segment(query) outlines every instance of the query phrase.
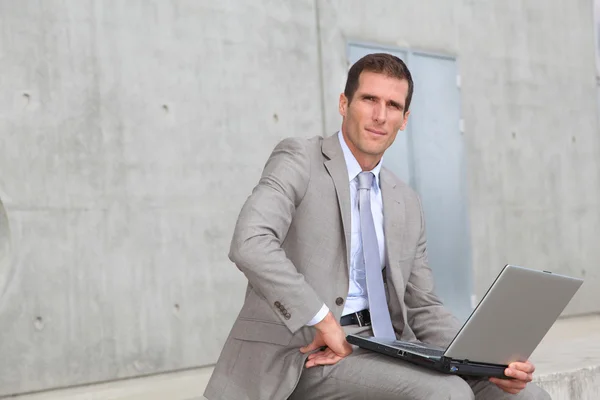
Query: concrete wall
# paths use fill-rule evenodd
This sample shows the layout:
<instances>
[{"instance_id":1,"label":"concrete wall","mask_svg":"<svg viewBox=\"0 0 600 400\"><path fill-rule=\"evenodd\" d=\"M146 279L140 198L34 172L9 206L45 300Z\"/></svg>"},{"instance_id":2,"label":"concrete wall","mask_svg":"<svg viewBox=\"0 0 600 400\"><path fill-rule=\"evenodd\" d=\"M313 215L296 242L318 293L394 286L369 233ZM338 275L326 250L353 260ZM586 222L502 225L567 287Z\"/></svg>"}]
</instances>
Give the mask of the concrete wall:
<instances>
[{"instance_id":1,"label":"concrete wall","mask_svg":"<svg viewBox=\"0 0 600 400\"><path fill-rule=\"evenodd\" d=\"M0 0L0 195L9 222L0 221L0 395L127 377L214 363L243 298L245 279L226 258L232 228L240 207L256 181L271 147L283 137L331 134L340 127L336 107L347 69L345 46L349 39L457 55L462 78L462 105L468 154L470 211L476 291L480 296L503 263L510 262L582 276L588 280L569 309L569 314L600 311L600 247L600 138L597 119L591 0L511 2L422 0L334 1L116 1Z\"/></svg>"},{"instance_id":2,"label":"concrete wall","mask_svg":"<svg viewBox=\"0 0 600 400\"><path fill-rule=\"evenodd\" d=\"M13 257L8 276L13 276L0 301L0 395L112 379L214 363L244 296L245 279L226 257L236 215L257 179L273 146L288 134L312 136L322 131L314 2L245 1L225 2L172 1L0 1L0 133L0 194L11 225Z\"/></svg>"},{"instance_id":3,"label":"concrete wall","mask_svg":"<svg viewBox=\"0 0 600 400\"><path fill-rule=\"evenodd\" d=\"M598 124L594 59L594 36L591 0L578 0L566 3L559 0L543 1L445 1L431 0L415 1L381 0L375 4L358 0L332 0L318 3L323 54L325 120L328 133L339 128L336 102L343 85L348 66L345 55L347 40L356 40L457 56L462 84L462 116L465 124L475 291L479 300L506 262L583 277L587 281L567 309L566 314L600 312L600 246L600 130Z\"/></svg>"}]
</instances>

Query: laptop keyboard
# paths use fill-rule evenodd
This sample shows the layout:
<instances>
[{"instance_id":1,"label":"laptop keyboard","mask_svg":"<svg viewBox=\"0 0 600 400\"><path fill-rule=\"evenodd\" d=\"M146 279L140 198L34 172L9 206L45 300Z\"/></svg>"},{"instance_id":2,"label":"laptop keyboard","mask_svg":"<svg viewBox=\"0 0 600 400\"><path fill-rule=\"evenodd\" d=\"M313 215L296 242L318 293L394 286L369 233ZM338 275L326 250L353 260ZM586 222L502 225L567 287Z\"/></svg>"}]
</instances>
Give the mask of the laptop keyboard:
<instances>
[{"instance_id":1,"label":"laptop keyboard","mask_svg":"<svg viewBox=\"0 0 600 400\"><path fill-rule=\"evenodd\" d=\"M413 353L425 355L430 356L436 356L440 357L444 355L444 350L435 349L421 346L421 345L404 342L396 341L393 346L400 349L409 351Z\"/></svg>"}]
</instances>

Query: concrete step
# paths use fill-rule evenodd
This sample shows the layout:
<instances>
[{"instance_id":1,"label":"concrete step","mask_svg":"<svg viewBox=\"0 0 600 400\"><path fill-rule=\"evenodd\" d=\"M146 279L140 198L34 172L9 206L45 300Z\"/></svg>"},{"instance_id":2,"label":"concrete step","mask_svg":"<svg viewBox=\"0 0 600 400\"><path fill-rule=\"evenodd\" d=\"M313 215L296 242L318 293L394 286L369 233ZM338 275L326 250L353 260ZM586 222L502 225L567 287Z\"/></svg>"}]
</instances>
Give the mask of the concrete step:
<instances>
[{"instance_id":1,"label":"concrete step","mask_svg":"<svg viewBox=\"0 0 600 400\"><path fill-rule=\"evenodd\" d=\"M203 393L212 372L212 367L208 367L132 379L83 386L65 389L48 391L11 397L0 397L0 399L21 400L204 400Z\"/></svg>"},{"instance_id":2,"label":"concrete step","mask_svg":"<svg viewBox=\"0 0 600 400\"><path fill-rule=\"evenodd\" d=\"M542 387L550 393L555 400L571 399L584 400L600 400L600 315L590 315L558 320L537 348L531 358L537 368L535 381Z\"/></svg>"},{"instance_id":3,"label":"concrete step","mask_svg":"<svg viewBox=\"0 0 600 400\"><path fill-rule=\"evenodd\" d=\"M537 368L535 380L539 385L549 392L554 400L600 400L600 314L580 317L562 319L556 322L531 357ZM20 400L199 400L203 399L202 394L213 369L208 367L166 374L46 392L13 397L9 399Z\"/></svg>"}]
</instances>

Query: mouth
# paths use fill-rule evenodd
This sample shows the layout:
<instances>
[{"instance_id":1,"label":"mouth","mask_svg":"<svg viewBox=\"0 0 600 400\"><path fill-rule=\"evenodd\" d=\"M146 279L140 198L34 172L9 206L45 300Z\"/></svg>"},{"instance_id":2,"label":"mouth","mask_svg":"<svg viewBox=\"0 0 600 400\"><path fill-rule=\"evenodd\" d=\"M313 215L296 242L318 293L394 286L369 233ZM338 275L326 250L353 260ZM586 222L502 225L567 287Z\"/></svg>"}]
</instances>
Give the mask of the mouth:
<instances>
[{"instance_id":1,"label":"mouth","mask_svg":"<svg viewBox=\"0 0 600 400\"><path fill-rule=\"evenodd\" d=\"M373 128L365 128L365 130L376 135L383 136L387 135L385 131L381 131Z\"/></svg>"}]
</instances>

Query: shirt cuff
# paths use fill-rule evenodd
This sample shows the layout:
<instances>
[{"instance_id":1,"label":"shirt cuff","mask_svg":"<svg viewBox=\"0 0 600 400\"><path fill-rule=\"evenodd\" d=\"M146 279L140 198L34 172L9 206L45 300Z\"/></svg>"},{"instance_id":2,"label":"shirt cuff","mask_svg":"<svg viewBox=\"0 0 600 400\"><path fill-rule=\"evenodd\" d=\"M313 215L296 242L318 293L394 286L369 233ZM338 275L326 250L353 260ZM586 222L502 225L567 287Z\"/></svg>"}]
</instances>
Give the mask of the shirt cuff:
<instances>
[{"instance_id":1,"label":"shirt cuff","mask_svg":"<svg viewBox=\"0 0 600 400\"><path fill-rule=\"evenodd\" d=\"M323 305L316 315L305 325L309 326L313 326L322 321L329 312L330 311L328 307L324 304Z\"/></svg>"}]
</instances>

